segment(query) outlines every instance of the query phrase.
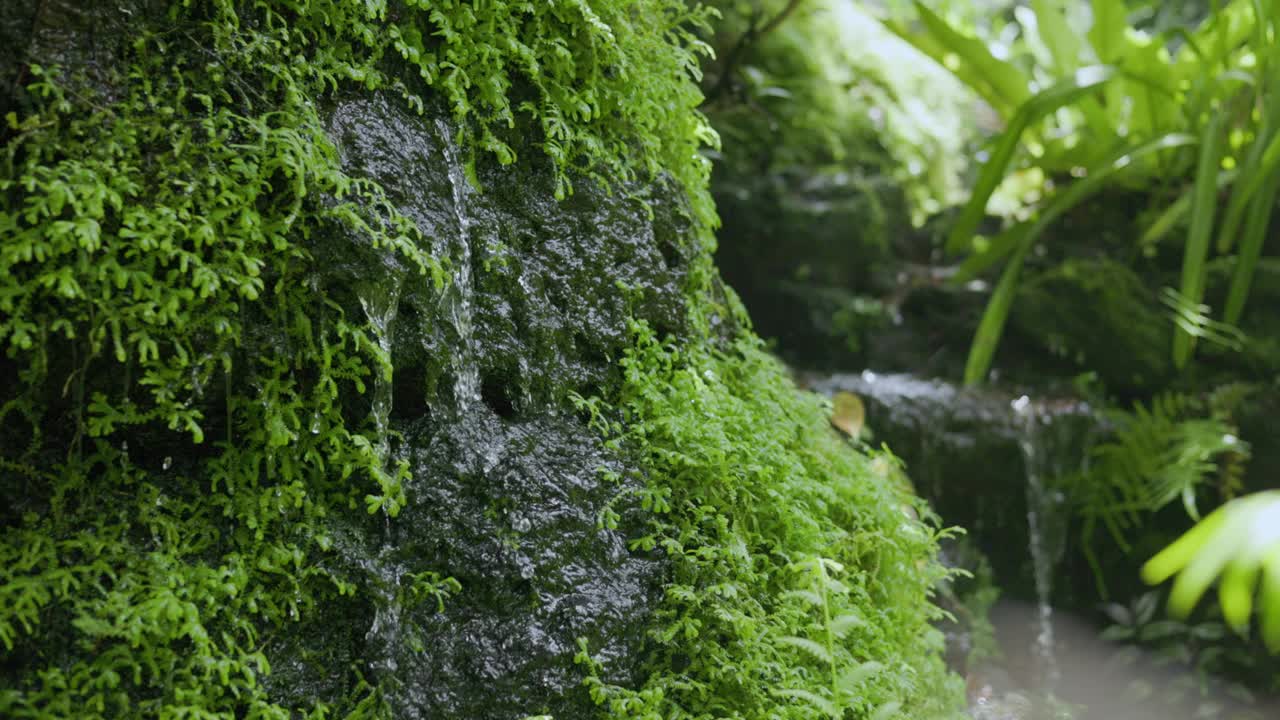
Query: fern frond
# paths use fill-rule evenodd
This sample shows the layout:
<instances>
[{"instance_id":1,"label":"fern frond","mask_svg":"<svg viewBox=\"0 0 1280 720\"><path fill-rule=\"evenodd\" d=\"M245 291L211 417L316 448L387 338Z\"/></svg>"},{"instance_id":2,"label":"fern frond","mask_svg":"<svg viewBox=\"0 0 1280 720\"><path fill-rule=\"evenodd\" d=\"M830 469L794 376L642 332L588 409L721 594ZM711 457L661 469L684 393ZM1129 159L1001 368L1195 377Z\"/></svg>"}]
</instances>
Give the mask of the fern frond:
<instances>
[{"instance_id":1,"label":"fern frond","mask_svg":"<svg viewBox=\"0 0 1280 720\"><path fill-rule=\"evenodd\" d=\"M793 647L809 655L815 659L825 664L830 665L834 664L835 659L826 647L812 640L795 636L784 636L777 639L779 643Z\"/></svg>"},{"instance_id":2,"label":"fern frond","mask_svg":"<svg viewBox=\"0 0 1280 720\"><path fill-rule=\"evenodd\" d=\"M897 701L891 701L882 705L875 710L868 720L888 720L898 714L902 707L902 703Z\"/></svg>"},{"instance_id":3,"label":"fern frond","mask_svg":"<svg viewBox=\"0 0 1280 720\"><path fill-rule=\"evenodd\" d=\"M1198 520L1197 496L1202 487L1216 482L1219 497L1229 500L1234 479L1240 477L1249 454L1248 446L1238 439L1229 414L1240 391L1228 389L1212 394L1208 403L1187 394L1165 393L1152 397L1147 404L1135 403L1131 411L1113 411L1107 414L1115 429L1112 437L1092 449L1090 469L1065 480L1066 490L1084 519L1081 530L1085 551L1104 597L1106 590L1092 545L1094 530L1101 525L1122 550L1130 550L1127 536L1143 517L1180 500L1189 516Z\"/></svg>"},{"instance_id":4,"label":"fern frond","mask_svg":"<svg viewBox=\"0 0 1280 720\"><path fill-rule=\"evenodd\" d=\"M801 589L788 591L782 594L782 598L787 599L800 600L814 607L820 607L823 603L822 599L816 592Z\"/></svg>"},{"instance_id":5,"label":"fern frond","mask_svg":"<svg viewBox=\"0 0 1280 720\"><path fill-rule=\"evenodd\" d=\"M884 664L874 661L869 661L852 666L841 673L836 684L843 697L853 697L856 690L863 682L884 669Z\"/></svg>"},{"instance_id":6,"label":"fern frond","mask_svg":"<svg viewBox=\"0 0 1280 720\"><path fill-rule=\"evenodd\" d=\"M844 613L832 619L830 623L830 628L836 637L842 638L851 630L855 628L865 626L866 622L862 617L854 613Z\"/></svg>"},{"instance_id":7,"label":"fern frond","mask_svg":"<svg viewBox=\"0 0 1280 720\"><path fill-rule=\"evenodd\" d=\"M787 697L804 701L824 713L830 717L835 717L838 711L836 704L824 697L813 692L801 689L775 689L772 694L782 697Z\"/></svg>"}]
</instances>

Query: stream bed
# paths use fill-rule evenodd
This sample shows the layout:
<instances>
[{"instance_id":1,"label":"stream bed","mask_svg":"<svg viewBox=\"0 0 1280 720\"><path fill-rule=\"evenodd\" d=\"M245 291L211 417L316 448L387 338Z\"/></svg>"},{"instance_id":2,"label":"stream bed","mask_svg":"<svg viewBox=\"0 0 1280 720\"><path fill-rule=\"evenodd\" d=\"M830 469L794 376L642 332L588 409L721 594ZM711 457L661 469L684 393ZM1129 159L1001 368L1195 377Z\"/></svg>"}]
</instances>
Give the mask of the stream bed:
<instances>
[{"instance_id":1,"label":"stream bed","mask_svg":"<svg viewBox=\"0 0 1280 720\"><path fill-rule=\"evenodd\" d=\"M800 383L822 394L853 393L865 407L865 426L858 440L876 448L884 445L901 458L918 491L929 500L945 524L966 528L964 547L952 548L953 565L972 571L975 549L1001 596L988 613L995 646L974 655L974 617L943 626L951 640L950 662L966 679L970 711L975 720L1257 720L1280 717L1280 703L1198 671L1187 658L1176 659L1134 643L1104 637L1099 603L1072 517L1069 493L1061 479L1085 471L1092 445L1108 434L1107 421L1087 404L1066 394L1032 396L1016 389L965 389L940 380L867 371L832 375L798 374ZM1159 592L1150 592L1136 600L1137 610L1112 604L1110 613L1124 617L1143 616L1135 625L1184 627L1165 620ZM1211 622L1186 632L1226 632Z\"/></svg>"},{"instance_id":2,"label":"stream bed","mask_svg":"<svg viewBox=\"0 0 1280 720\"><path fill-rule=\"evenodd\" d=\"M1208 720L1262 720L1280 717L1280 700L1242 695L1242 690L1214 678L1200 677L1185 665L1168 663L1154 653L1101 638L1095 622L1057 610L1052 616L1054 642L1051 649L1057 671L1053 689L1043 687L1033 671L1040 643L1042 613L1035 603L1003 599L992 608L991 618L1002 659L970 670L967 679L971 713L975 720Z\"/></svg>"}]
</instances>

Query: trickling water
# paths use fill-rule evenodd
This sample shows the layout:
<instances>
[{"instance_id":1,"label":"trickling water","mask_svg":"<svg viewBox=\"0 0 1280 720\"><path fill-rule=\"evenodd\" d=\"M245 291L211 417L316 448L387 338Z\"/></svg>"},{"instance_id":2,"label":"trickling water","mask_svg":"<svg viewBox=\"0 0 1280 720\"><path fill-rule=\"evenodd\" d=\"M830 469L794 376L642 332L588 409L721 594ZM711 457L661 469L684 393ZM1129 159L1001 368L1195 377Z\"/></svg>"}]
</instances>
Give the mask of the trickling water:
<instances>
[{"instance_id":1,"label":"trickling water","mask_svg":"<svg viewBox=\"0 0 1280 720\"><path fill-rule=\"evenodd\" d=\"M471 270L471 254L470 219L467 212L468 181L448 123L438 118L436 125L452 191L453 206L458 228L456 243L450 243L447 236L438 241L437 253L451 258L455 264L452 281L445 297L449 317L459 337L460 345L450 356L455 376L454 394L459 413L465 413L480 400L480 383L473 323L473 309L474 303Z\"/></svg>"},{"instance_id":2,"label":"trickling water","mask_svg":"<svg viewBox=\"0 0 1280 720\"><path fill-rule=\"evenodd\" d=\"M403 276L394 272L387 281L375 283L360 289L359 300L374 332L375 339L386 363L385 368L380 368L375 376L372 400L372 416L375 427L378 452L384 466L388 463L390 451L389 444L389 420L392 407L392 373L391 369L392 331L398 309Z\"/></svg>"},{"instance_id":3,"label":"trickling water","mask_svg":"<svg viewBox=\"0 0 1280 720\"><path fill-rule=\"evenodd\" d=\"M1052 532L1058 503L1046 485L1046 458L1039 427L1044 417L1025 394L1012 402L1012 407L1021 424L1022 432L1019 442L1026 463L1026 491L1029 543L1033 566L1033 576L1037 599L1037 614L1038 630L1035 636L1034 654L1038 665L1037 669L1042 688L1050 697L1054 694L1060 675L1057 661L1051 600L1053 571L1058 549Z\"/></svg>"},{"instance_id":4,"label":"trickling water","mask_svg":"<svg viewBox=\"0 0 1280 720\"><path fill-rule=\"evenodd\" d=\"M374 283L359 290L359 300L373 330L377 344L387 365L376 372L373 387L371 413L376 434L375 447L384 470L391 473L390 418L393 402L393 380L391 360L394 322L398 311L403 275L393 272L387 281ZM382 559L394 548L389 513L384 513L384 529L379 557L361 559L360 564L372 580L371 588L379 600L375 604L374 616L365 637L372 648L388 647L388 640L400 635L402 607L396 596L399 570ZM399 669L394 653L376 651L369 661L374 670L390 674Z\"/></svg>"}]
</instances>

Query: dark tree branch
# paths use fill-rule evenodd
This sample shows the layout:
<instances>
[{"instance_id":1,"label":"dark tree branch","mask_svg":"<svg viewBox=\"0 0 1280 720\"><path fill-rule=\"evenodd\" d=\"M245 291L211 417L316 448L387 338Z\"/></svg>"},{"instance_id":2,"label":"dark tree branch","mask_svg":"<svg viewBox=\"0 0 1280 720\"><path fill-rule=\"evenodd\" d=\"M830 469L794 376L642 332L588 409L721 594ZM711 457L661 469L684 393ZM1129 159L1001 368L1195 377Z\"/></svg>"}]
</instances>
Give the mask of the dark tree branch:
<instances>
[{"instance_id":1,"label":"dark tree branch","mask_svg":"<svg viewBox=\"0 0 1280 720\"><path fill-rule=\"evenodd\" d=\"M704 106L711 104L726 91L737 67L746 50L772 32L796 10L803 0L788 0L786 6L776 15L763 25L756 25L754 20L748 30L743 33L728 54L716 83L707 94L703 102Z\"/></svg>"}]
</instances>

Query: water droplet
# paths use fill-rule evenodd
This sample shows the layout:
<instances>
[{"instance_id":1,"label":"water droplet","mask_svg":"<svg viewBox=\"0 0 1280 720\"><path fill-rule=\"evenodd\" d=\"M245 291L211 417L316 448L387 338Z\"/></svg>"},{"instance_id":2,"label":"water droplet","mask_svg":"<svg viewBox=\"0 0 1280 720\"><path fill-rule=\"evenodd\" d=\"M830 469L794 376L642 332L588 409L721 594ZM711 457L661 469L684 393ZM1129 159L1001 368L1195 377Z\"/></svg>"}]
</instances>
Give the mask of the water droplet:
<instances>
[{"instance_id":1,"label":"water droplet","mask_svg":"<svg viewBox=\"0 0 1280 720\"><path fill-rule=\"evenodd\" d=\"M166 456L163 461L162 465L162 469L166 471L170 469L173 461L171 456Z\"/></svg>"},{"instance_id":2,"label":"water droplet","mask_svg":"<svg viewBox=\"0 0 1280 720\"><path fill-rule=\"evenodd\" d=\"M123 441L120 447L121 451L126 454L129 452L129 446L127 441Z\"/></svg>"},{"instance_id":3,"label":"water droplet","mask_svg":"<svg viewBox=\"0 0 1280 720\"><path fill-rule=\"evenodd\" d=\"M513 530L518 533L526 533L530 531L532 526L531 521L526 517L522 515L514 515L511 519L511 525Z\"/></svg>"},{"instance_id":4,"label":"water droplet","mask_svg":"<svg viewBox=\"0 0 1280 720\"><path fill-rule=\"evenodd\" d=\"M318 416L314 417L310 426L310 430L311 434L316 435L320 434L321 429L321 425L320 420Z\"/></svg>"}]
</instances>

